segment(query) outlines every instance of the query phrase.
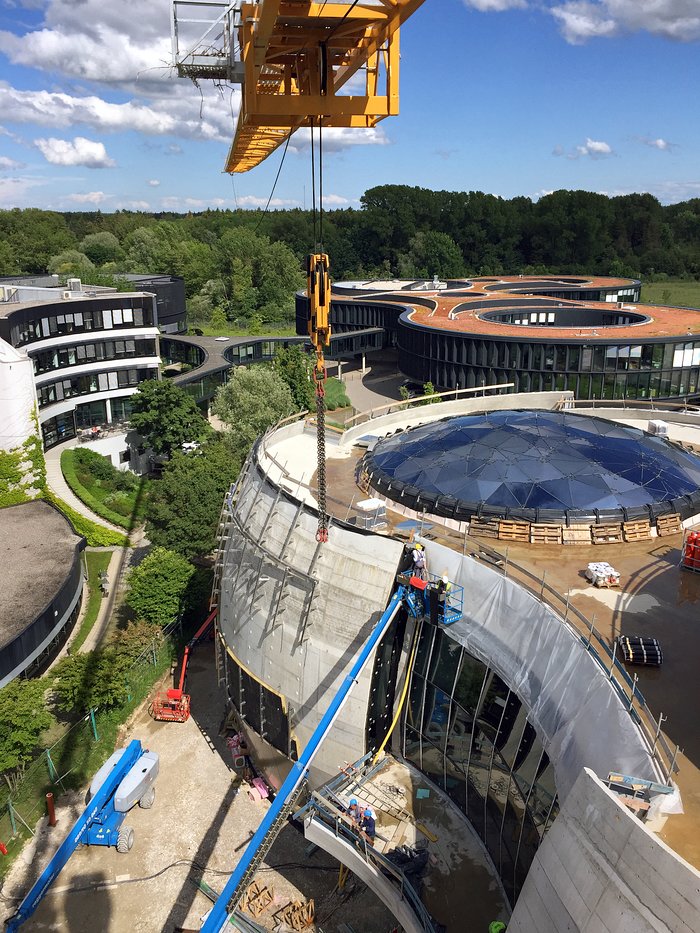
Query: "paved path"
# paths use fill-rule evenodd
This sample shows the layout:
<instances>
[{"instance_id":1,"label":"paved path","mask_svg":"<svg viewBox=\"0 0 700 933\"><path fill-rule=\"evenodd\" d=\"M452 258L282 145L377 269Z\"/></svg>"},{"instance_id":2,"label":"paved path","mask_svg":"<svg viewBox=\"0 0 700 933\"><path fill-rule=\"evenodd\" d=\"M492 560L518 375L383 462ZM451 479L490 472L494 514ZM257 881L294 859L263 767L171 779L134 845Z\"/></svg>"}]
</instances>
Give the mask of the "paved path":
<instances>
[{"instance_id":1,"label":"paved path","mask_svg":"<svg viewBox=\"0 0 700 933\"><path fill-rule=\"evenodd\" d=\"M71 490L65 480L62 472L60 463L61 451L78 446L74 441L68 441L50 449L45 455L48 485L64 502L80 514L97 524L123 534L127 534L126 530L103 519L90 510Z\"/></svg>"},{"instance_id":2,"label":"paved path","mask_svg":"<svg viewBox=\"0 0 700 933\"><path fill-rule=\"evenodd\" d=\"M343 373L343 382L346 393L353 407L359 412L365 411L400 400L399 386L406 380L396 369L394 365L388 366L384 364L374 364L368 367L364 375L358 370Z\"/></svg>"}]
</instances>

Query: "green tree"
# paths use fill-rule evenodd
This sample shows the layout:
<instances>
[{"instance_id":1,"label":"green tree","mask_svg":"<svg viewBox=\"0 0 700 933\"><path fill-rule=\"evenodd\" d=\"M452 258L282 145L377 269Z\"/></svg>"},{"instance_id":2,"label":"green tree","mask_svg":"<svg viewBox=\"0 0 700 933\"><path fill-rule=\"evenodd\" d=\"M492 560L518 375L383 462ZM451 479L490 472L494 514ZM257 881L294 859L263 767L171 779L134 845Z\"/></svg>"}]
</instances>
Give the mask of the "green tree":
<instances>
[{"instance_id":1,"label":"green tree","mask_svg":"<svg viewBox=\"0 0 700 933\"><path fill-rule=\"evenodd\" d=\"M187 454L175 453L163 472L162 478L151 486L146 511L148 537L156 545L167 548L189 559L210 553L214 548L217 525L224 495L238 474L243 458L241 453L219 438L208 442L198 450Z\"/></svg>"},{"instance_id":2,"label":"green tree","mask_svg":"<svg viewBox=\"0 0 700 933\"><path fill-rule=\"evenodd\" d=\"M255 365L248 367L239 367L235 369L229 382L219 389L213 403L213 411L230 429L229 440L234 448L245 454L260 434L279 420L293 413L296 407L288 384L272 367L264 365Z\"/></svg>"},{"instance_id":3,"label":"green tree","mask_svg":"<svg viewBox=\"0 0 700 933\"><path fill-rule=\"evenodd\" d=\"M138 391L130 398L132 411L130 418L131 425L143 437L147 444L155 453L170 456L173 450L179 447L185 442L201 441L211 433L211 428L201 414L193 398L177 385L169 381L148 380L141 383Z\"/></svg>"},{"instance_id":4,"label":"green tree","mask_svg":"<svg viewBox=\"0 0 700 933\"><path fill-rule=\"evenodd\" d=\"M80 277L94 271L94 265L86 255L80 251L71 249L53 256L49 259L47 268L48 272L65 277L75 276Z\"/></svg>"},{"instance_id":5,"label":"green tree","mask_svg":"<svg viewBox=\"0 0 700 933\"><path fill-rule=\"evenodd\" d=\"M119 241L115 235L107 231L89 234L83 238L80 244L80 249L95 266L102 266L107 263L116 262L122 258L123 253Z\"/></svg>"},{"instance_id":6,"label":"green tree","mask_svg":"<svg viewBox=\"0 0 700 933\"><path fill-rule=\"evenodd\" d=\"M42 735L49 727L54 720L45 705L46 679L25 680L15 679L0 690L0 771L10 787L14 790L27 762L34 757Z\"/></svg>"},{"instance_id":7,"label":"green tree","mask_svg":"<svg viewBox=\"0 0 700 933\"><path fill-rule=\"evenodd\" d=\"M168 550L162 547L156 547L131 572L128 579L128 588L126 602L136 614L137 618L153 624L163 626L176 619L181 609L183 597L195 568L180 554Z\"/></svg>"},{"instance_id":8,"label":"green tree","mask_svg":"<svg viewBox=\"0 0 700 933\"><path fill-rule=\"evenodd\" d=\"M274 369L286 383L290 390L297 410L310 410L314 402L314 387L312 381L312 365L309 358L299 344L294 344L287 347L279 345L275 350Z\"/></svg>"}]
</instances>

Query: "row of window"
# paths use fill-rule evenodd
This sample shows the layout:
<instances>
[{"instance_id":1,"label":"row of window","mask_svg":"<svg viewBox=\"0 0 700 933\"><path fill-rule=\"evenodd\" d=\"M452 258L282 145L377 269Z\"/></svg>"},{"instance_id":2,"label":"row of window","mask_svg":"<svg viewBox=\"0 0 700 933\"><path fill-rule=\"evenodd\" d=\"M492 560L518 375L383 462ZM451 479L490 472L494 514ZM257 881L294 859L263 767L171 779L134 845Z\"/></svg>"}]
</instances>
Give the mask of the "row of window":
<instances>
[{"instance_id":1,"label":"row of window","mask_svg":"<svg viewBox=\"0 0 700 933\"><path fill-rule=\"evenodd\" d=\"M399 337L399 347L406 353L425 358L427 363L443 361L460 365L488 367L506 369L575 372L594 372L672 369L700 365L700 341L689 341L670 343L601 346L537 344L522 342L499 341L441 334L414 330L401 330Z\"/></svg>"},{"instance_id":2,"label":"row of window","mask_svg":"<svg viewBox=\"0 0 700 933\"><path fill-rule=\"evenodd\" d=\"M37 308L37 318L27 322L14 325L10 331L10 342L17 347L40 340L75 333L147 326L153 326L153 312L150 306L131 307L125 305L121 307L77 310L45 315Z\"/></svg>"},{"instance_id":3,"label":"row of window","mask_svg":"<svg viewBox=\"0 0 700 933\"><path fill-rule=\"evenodd\" d=\"M465 651L443 631L429 625L423 627L409 693L409 702L404 723L404 755L447 793L482 838L497 869L511 904L516 900L542 838L559 811L553 768L519 698L495 673Z\"/></svg>"},{"instance_id":4,"label":"row of window","mask_svg":"<svg viewBox=\"0 0 700 933\"><path fill-rule=\"evenodd\" d=\"M107 372L84 374L55 381L37 388L37 392L40 408L65 399L97 392L102 392L135 386L146 380L156 378L158 374L158 369L133 368Z\"/></svg>"},{"instance_id":5,"label":"row of window","mask_svg":"<svg viewBox=\"0 0 700 933\"><path fill-rule=\"evenodd\" d=\"M157 348L155 339L138 339L131 338L120 340L108 340L71 346L62 346L44 350L32 355L35 374L106 360L142 357L152 357L157 355Z\"/></svg>"}]
</instances>

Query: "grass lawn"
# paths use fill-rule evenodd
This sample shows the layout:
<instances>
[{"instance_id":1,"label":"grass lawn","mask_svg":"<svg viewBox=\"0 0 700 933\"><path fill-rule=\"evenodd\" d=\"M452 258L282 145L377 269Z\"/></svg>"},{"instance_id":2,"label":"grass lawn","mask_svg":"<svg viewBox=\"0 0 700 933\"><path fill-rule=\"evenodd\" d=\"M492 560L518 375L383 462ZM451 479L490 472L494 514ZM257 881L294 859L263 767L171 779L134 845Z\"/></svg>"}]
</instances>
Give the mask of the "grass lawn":
<instances>
[{"instance_id":1,"label":"grass lawn","mask_svg":"<svg viewBox=\"0 0 700 933\"><path fill-rule=\"evenodd\" d=\"M700 281L694 281L675 279L670 279L664 282L650 283L643 283L641 291L641 303L696 308L700 309Z\"/></svg>"},{"instance_id":2,"label":"grass lawn","mask_svg":"<svg viewBox=\"0 0 700 933\"><path fill-rule=\"evenodd\" d=\"M232 322L227 323L224 327L217 327L215 328L208 324L190 322L190 330L198 329L202 330L205 336L229 336L234 337L246 336L263 338L269 336L276 336L283 337L296 336L295 324L292 322L275 326L264 325L261 331L257 333L252 333L250 329L236 324Z\"/></svg>"},{"instance_id":3,"label":"grass lawn","mask_svg":"<svg viewBox=\"0 0 700 933\"><path fill-rule=\"evenodd\" d=\"M111 557L111 552L86 552L86 559L88 571L88 588L87 605L85 614L76 637L71 646L71 652L77 652L84 642L96 620L103 599L100 587L99 573L107 570Z\"/></svg>"}]
</instances>

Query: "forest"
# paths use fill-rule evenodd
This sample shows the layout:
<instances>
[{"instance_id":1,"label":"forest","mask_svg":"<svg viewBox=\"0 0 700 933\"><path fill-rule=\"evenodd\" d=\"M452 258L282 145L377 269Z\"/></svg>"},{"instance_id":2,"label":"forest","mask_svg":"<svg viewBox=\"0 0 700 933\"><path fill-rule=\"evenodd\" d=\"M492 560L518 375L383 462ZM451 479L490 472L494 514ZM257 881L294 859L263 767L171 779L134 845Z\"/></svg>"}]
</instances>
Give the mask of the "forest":
<instances>
[{"instance_id":1,"label":"forest","mask_svg":"<svg viewBox=\"0 0 700 933\"><path fill-rule=\"evenodd\" d=\"M534 201L526 197L505 199L480 192L447 192L400 185L386 185L367 189L357 209L336 210L323 214L323 248L330 256L334 280L395 276L403 278L509 274L582 273L639 277L650 283L673 278L700 279L700 198L665 206L648 193L612 197L584 191L559 190ZM87 212L63 213L33 209L0 211L0 276L51 272L63 277L76 276L91 284L116 284L119 272L177 273L186 279L189 321L223 325L230 321L253 329L283 323L293 316L293 293L303 285L303 256L316 247L318 217L300 209L278 211L210 210L199 213Z\"/></svg>"}]
</instances>

